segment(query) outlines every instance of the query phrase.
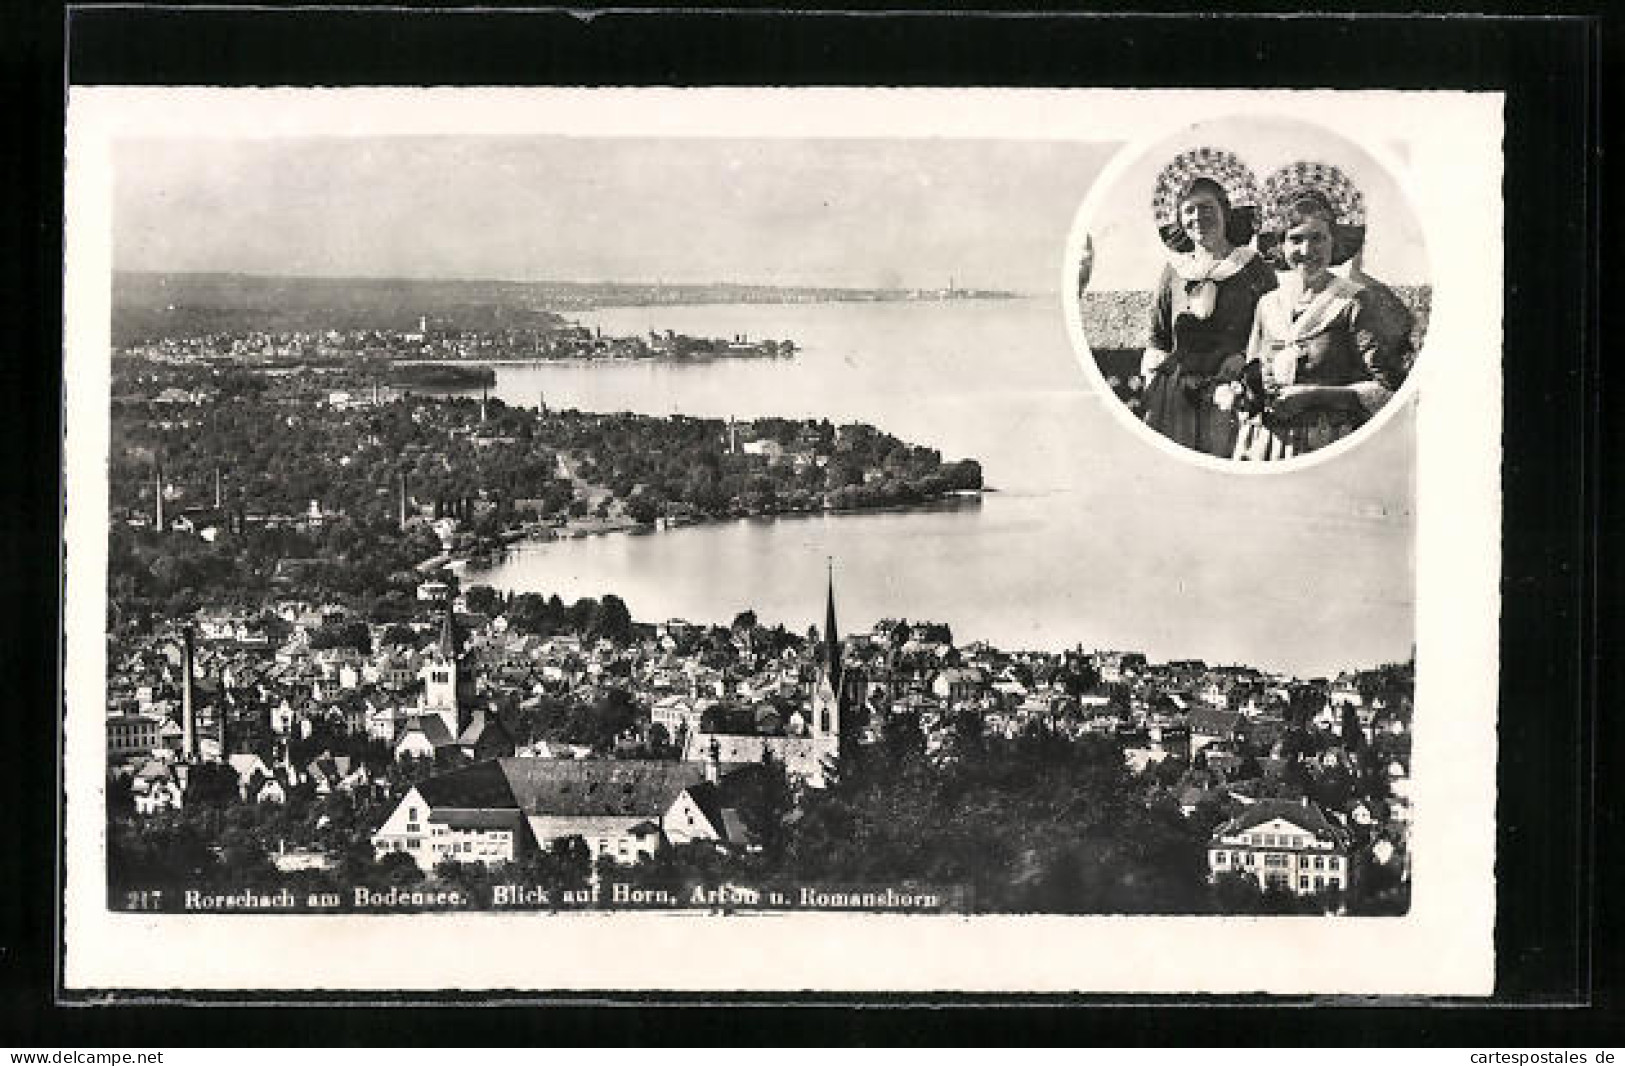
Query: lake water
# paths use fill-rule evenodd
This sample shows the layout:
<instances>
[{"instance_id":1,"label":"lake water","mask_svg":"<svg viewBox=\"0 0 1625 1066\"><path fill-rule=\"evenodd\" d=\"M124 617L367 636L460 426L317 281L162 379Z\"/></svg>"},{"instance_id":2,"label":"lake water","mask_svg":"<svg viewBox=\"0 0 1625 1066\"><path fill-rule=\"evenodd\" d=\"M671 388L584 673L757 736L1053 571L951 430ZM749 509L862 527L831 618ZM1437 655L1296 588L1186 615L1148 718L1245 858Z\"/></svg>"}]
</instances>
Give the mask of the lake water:
<instances>
[{"instance_id":1,"label":"lake water","mask_svg":"<svg viewBox=\"0 0 1625 1066\"><path fill-rule=\"evenodd\" d=\"M514 404L713 417L775 415L867 422L908 441L938 448L946 459L975 457L993 489L980 500L899 512L748 520L664 532L523 545L467 580L516 591L623 597L635 618L726 622L744 608L798 630L822 621L826 559L834 558L840 627L853 632L887 616L948 622L957 640L985 639L1005 648L1106 647L1318 673L1406 657L1412 642L1412 412L1401 412L1371 441L1330 463L1284 475L1246 478L1198 469L1158 450L1119 421L1086 379L1068 342L1058 304L1035 300L879 304L733 305L605 310L578 319L616 335L668 328L693 335L790 338L802 348L792 360L727 360L692 366L596 363L499 367L493 394Z\"/></svg>"}]
</instances>

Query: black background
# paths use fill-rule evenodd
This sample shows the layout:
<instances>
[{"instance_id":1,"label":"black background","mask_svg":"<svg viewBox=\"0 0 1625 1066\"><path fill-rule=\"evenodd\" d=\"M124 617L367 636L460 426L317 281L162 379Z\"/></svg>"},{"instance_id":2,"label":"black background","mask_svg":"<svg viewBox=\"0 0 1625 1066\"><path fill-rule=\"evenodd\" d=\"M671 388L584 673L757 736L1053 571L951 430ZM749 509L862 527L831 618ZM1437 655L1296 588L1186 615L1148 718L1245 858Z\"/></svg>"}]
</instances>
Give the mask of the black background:
<instances>
[{"instance_id":1,"label":"black background","mask_svg":"<svg viewBox=\"0 0 1625 1066\"><path fill-rule=\"evenodd\" d=\"M762 12L527 13L244 11L12 5L0 19L15 154L6 162L6 352L0 358L0 423L9 429L3 519L10 599L0 650L6 679L0 801L13 826L0 877L0 1046L527 1043L1174 1043L1620 1046L1625 1036L1617 991L1619 790L1614 777L1622 737L1605 698L1620 691L1618 665L1601 660L1598 621L1617 622L1618 564L1598 565L1604 523L1617 528L1620 430L1604 399L1609 357L1599 338L1617 334L1618 302L1598 257L1618 246L1601 146L1604 108L1618 97L1619 25L1574 6L1565 18L1247 18L887 13L786 16ZM1504 543L1496 1006L1477 1001L1188 1000L936 1000L937 1010L899 1009L908 1000L746 996L700 1008L653 996L637 1011L579 998L535 1006L287 1011L261 1007L67 1006L57 1001L59 667L62 125L66 78L77 84L407 85L638 84L1427 88L1507 91Z\"/></svg>"}]
</instances>

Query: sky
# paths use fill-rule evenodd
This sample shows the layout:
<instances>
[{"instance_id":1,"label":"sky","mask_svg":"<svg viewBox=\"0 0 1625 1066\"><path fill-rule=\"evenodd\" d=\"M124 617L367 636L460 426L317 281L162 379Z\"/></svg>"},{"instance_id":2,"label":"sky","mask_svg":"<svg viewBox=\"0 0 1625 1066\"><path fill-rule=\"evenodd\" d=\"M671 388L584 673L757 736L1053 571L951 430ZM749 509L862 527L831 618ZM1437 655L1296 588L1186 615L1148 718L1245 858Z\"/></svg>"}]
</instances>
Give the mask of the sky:
<instances>
[{"instance_id":1,"label":"sky","mask_svg":"<svg viewBox=\"0 0 1625 1066\"><path fill-rule=\"evenodd\" d=\"M556 136L434 137L125 140L115 152L114 243L116 269L171 272L221 271L289 275L757 283L774 285L960 287L1053 291L1061 271L1067 235L1087 189L1117 145L1061 141L581 138Z\"/></svg>"}]
</instances>

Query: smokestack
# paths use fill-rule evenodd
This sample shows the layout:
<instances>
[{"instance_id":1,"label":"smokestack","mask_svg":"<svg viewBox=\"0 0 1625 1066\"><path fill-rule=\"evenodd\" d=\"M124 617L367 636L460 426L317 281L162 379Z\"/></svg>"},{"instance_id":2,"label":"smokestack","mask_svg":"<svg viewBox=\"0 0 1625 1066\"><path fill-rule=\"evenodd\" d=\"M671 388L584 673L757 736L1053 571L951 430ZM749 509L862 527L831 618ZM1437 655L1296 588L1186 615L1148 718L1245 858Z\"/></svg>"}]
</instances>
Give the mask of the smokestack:
<instances>
[{"instance_id":1,"label":"smokestack","mask_svg":"<svg viewBox=\"0 0 1625 1066\"><path fill-rule=\"evenodd\" d=\"M407 524L406 474L403 470L399 475L399 529L404 532Z\"/></svg>"},{"instance_id":2,"label":"smokestack","mask_svg":"<svg viewBox=\"0 0 1625 1066\"><path fill-rule=\"evenodd\" d=\"M160 463L155 466L155 527L160 533L165 529L163 504L164 502L162 468Z\"/></svg>"},{"instance_id":3,"label":"smokestack","mask_svg":"<svg viewBox=\"0 0 1625 1066\"><path fill-rule=\"evenodd\" d=\"M214 472L214 505L217 510L222 506L222 488L221 473L218 465Z\"/></svg>"},{"instance_id":4,"label":"smokestack","mask_svg":"<svg viewBox=\"0 0 1625 1066\"><path fill-rule=\"evenodd\" d=\"M187 626L183 631L182 662L182 761L191 762L197 759L197 742L193 687L193 639L191 627Z\"/></svg>"}]
</instances>

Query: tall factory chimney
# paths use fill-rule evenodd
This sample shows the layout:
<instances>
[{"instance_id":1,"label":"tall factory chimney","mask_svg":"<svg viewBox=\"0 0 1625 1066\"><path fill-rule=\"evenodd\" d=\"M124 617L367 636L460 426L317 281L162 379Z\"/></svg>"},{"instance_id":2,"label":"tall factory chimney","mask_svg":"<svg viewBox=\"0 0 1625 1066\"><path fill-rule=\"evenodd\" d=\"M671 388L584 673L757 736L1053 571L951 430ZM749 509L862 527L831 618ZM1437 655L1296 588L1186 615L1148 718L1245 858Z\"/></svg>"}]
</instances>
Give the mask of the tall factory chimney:
<instances>
[{"instance_id":1,"label":"tall factory chimney","mask_svg":"<svg viewBox=\"0 0 1625 1066\"><path fill-rule=\"evenodd\" d=\"M183 629L182 662L181 666L182 680L182 759L189 763L197 760L198 750L193 685L193 671L194 661L192 628L189 626Z\"/></svg>"},{"instance_id":2,"label":"tall factory chimney","mask_svg":"<svg viewBox=\"0 0 1625 1066\"><path fill-rule=\"evenodd\" d=\"M161 462L155 465L155 529L160 532L165 530L164 515L164 488Z\"/></svg>"}]
</instances>

